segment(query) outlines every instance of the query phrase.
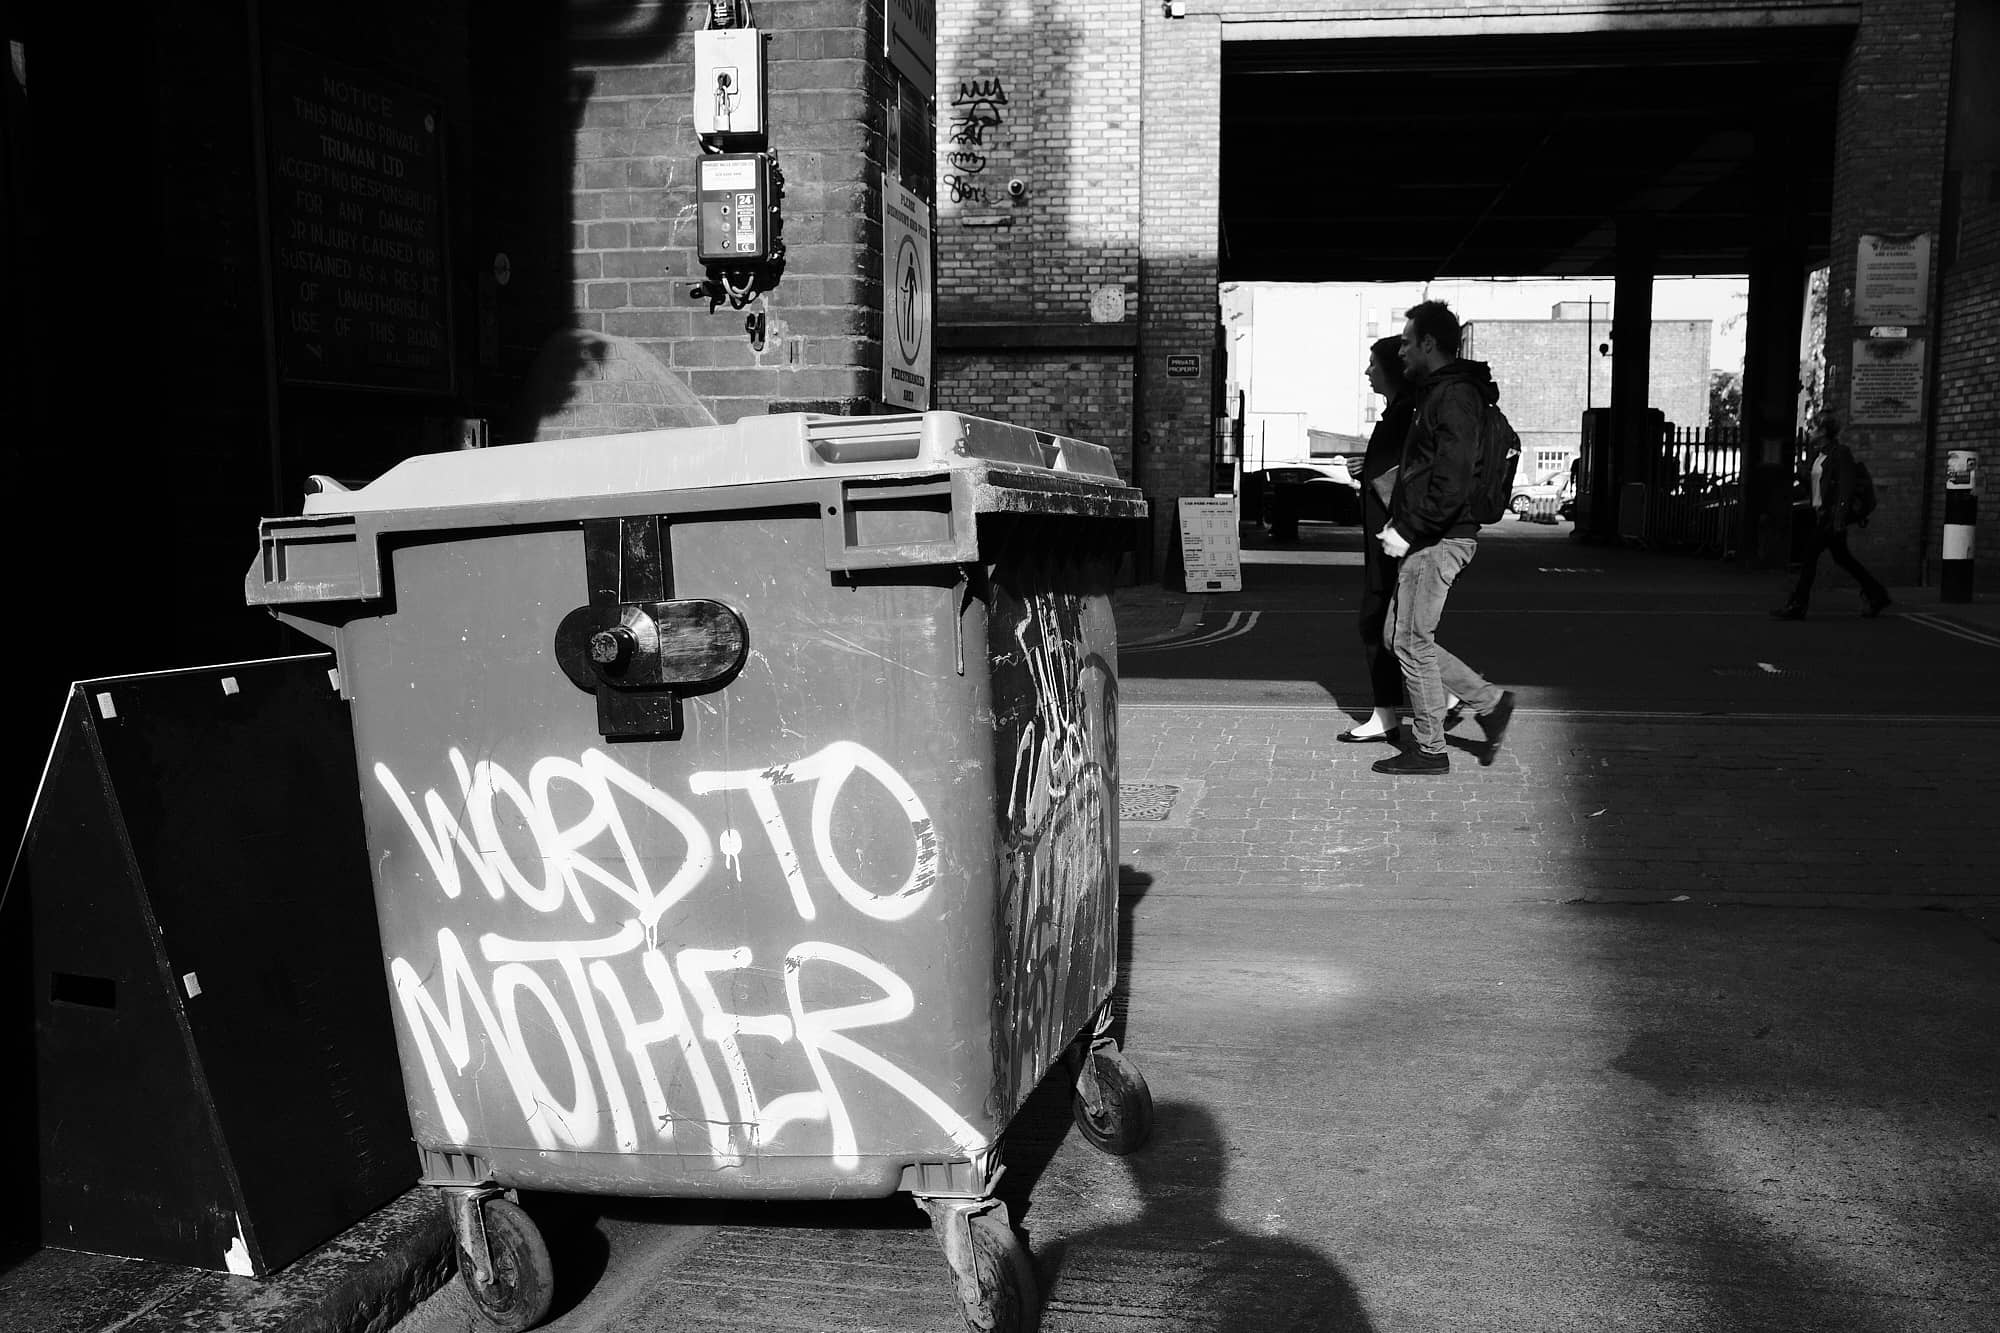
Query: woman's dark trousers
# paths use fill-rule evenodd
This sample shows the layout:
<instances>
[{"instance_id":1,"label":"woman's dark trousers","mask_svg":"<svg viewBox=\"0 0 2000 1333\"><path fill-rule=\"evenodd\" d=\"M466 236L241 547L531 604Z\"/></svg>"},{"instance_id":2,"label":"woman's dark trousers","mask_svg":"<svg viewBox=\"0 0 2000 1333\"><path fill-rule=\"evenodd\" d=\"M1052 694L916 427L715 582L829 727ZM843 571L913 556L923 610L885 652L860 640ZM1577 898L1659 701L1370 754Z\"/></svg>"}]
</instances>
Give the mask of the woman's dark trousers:
<instances>
[{"instance_id":1,"label":"woman's dark trousers","mask_svg":"<svg viewBox=\"0 0 2000 1333\"><path fill-rule=\"evenodd\" d=\"M1881 605L1889 599L1884 587L1850 552L1845 529L1835 529L1823 523L1815 523L1808 537L1797 582L1787 604L1804 611L1808 606L1820 556L1823 551L1856 581L1871 606Z\"/></svg>"},{"instance_id":2,"label":"woman's dark trousers","mask_svg":"<svg viewBox=\"0 0 2000 1333\"><path fill-rule=\"evenodd\" d=\"M1385 554L1376 538L1388 521L1386 509L1367 486L1363 491L1363 585L1358 618L1358 627L1371 684L1373 706L1396 709L1405 696L1402 669L1392 649L1382 641L1385 619L1396 588L1399 561Z\"/></svg>"}]
</instances>

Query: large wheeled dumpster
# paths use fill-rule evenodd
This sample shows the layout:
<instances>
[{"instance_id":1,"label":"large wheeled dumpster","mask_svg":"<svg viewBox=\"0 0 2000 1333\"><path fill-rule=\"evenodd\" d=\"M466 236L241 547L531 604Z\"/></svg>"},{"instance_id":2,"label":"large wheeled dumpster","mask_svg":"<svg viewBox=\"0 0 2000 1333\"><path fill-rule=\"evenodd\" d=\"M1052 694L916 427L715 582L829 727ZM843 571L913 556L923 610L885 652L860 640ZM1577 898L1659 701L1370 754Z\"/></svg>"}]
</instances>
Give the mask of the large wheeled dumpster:
<instances>
[{"instance_id":1,"label":"large wheeled dumpster","mask_svg":"<svg viewBox=\"0 0 2000 1333\"><path fill-rule=\"evenodd\" d=\"M1081 1131L1105 1151L1128 1152L1148 1133L1151 1094L1109 1035L1117 935L1117 672L1110 584L1124 534L1145 508L1101 447L958 414L868 418L780 415L696 428L414 457L359 490L319 481L301 516L265 520L246 595L335 649L355 747L401 1064L424 1175L449 1201L468 1292L494 1327L530 1328L549 1307L548 1252L510 1190L773 1199L912 1195L931 1213L973 1327L1010 1329L1033 1323L1034 1277L995 1188L1007 1124L1056 1061L1068 1061Z\"/></svg>"}]
</instances>

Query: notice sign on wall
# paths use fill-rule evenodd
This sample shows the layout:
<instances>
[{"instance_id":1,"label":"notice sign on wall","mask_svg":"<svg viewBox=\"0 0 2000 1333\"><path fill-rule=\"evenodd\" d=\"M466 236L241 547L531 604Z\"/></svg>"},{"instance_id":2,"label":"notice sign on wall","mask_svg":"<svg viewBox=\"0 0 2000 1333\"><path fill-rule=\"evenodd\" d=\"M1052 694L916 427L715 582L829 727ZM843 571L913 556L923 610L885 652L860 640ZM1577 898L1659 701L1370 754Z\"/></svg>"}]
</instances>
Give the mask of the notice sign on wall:
<instances>
[{"instance_id":1,"label":"notice sign on wall","mask_svg":"<svg viewBox=\"0 0 2000 1333\"><path fill-rule=\"evenodd\" d=\"M1851 423L1867 425L1902 425L1921 423L1924 404L1925 339L1856 339L1854 343L1850 390L1849 416Z\"/></svg>"},{"instance_id":2,"label":"notice sign on wall","mask_svg":"<svg viewBox=\"0 0 2000 1333\"><path fill-rule=\"evenodd\" d=\"M1242 591L1237 499L1233 496L1213 497L1181 497L1178 503L1186 591L1194 592L1238 592Z\"/></svg>"},{"instance_id":3,"label":"notice sign on wall","mask_svg":"<svg viewBox=\"0 0 2000 1333\"><path fill-rule=\"evenodd\" d=\"M443 393L453 388L453 361L445 278L440 104L303 51L280 46L269 52L266 110L269 144L273 279L281 376L290 383Z\"/></svg>"},{"instance_id":4,"label":"notice sign on wall","mask_svg":"<svg viewBox=\"0 0 2000 1333\"><path fill-rule=\"evenodd\" d=\"M896 182L885 182L883 193L883 312L881 401L893 406L918 411L928 410L931 401L932 311L931 215L928 203Z\"/></svg>"},{"instance_id":5,"label":"notice sign on wall","mask_svg":"<svg viewBox=\"0 0 2000 1333\"><path fill-rule=\"evenodd\" d=\"M885 50L893 66L921 91L926 99L936 97L936 64L937 0L885 0Z\"/></svg>"},{"instance_id":6,"label":"notice sign on wall","mask_svg":"<svg viewBox=\"0 0 2000 1333\"><path fill-rule=\"evenodd\" d=\"M1930 271L1930 237L1926 232L1904 235L1862 235L1858 244L1853 318L1857 323L1904 324L1922 323L1926 318Z\"/></svg>"}]
</instances>

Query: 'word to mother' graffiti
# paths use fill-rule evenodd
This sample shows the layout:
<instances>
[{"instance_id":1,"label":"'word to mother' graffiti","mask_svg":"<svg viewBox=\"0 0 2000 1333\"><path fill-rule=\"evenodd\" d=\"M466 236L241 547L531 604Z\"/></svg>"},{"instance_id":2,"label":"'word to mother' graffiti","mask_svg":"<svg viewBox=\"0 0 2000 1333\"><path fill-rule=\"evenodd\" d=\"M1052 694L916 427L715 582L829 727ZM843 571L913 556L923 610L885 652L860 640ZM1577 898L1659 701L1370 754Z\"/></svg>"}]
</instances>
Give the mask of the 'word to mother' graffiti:
<instances>
[{"instance_id":1,"label":"'word to mother' graffiti","mask_svg":"<svg viewBox=\"0 0 2000 1333\"><path fill-rule=\"evenodd\" d=\"M802 940L785 951L776 972L748 946L660 948L659 925L707 876L719 850L740 882L744 836L731 827L714 840L690 808L594 748L575 759L543 757L522 780L490 761L471 764L454 748L448 756L457 785L450 798L430 789L415 800L385 763L373 772L446 898L457 900L472 882L493 902L512 899L564 926L560 939L478 934L474 951L450 926L437 930L434 963L393 956L389 968L411 1043L428 1077L443 1132L455 1145L474 1142L457 1091L482 1054L496 1062L537 1148L634 1151L674 1142L678 1122L692 1126L704 1143L682 1147L728 1167L796 1122L824 1123L836 1167L853 1169L861 1146L836 1070L843 1065L893 1091L970 1155L987 1140L923 1082L853 1034L902 1022L916 1010L913 990L892 968L854 949L822 940ZM808 838L815 873L847 906L878 923L902 922L924 905L936 886L940 851L932 822L918 794L894 768L862 745L840 741L796 762L766 768L696 772L688 778L693 797L742 792L760 823L800 922L821 917L778 791L798 783L812 785ZM912 865L899 884L870 886L855 878L833 846L834 820L857 777L869 779L907 820ZM746 1057L745 1040L783 1044L801 1067L798 1088L763 1101L751 1073L780 1063ZM510 852L502 823L534 843L532 854ZM686 1075L663 1086L656 1050ZM680 855L659 867L668 829L677 835ZM549 1064L566 1069L567 1094L550 1085ZM628 1072L646 1114L643 1128L629 1091ZM742 997L763 991L766 1001L748 1013ZM685 1086L699 1107L674 1104Z\"/></svg>"}]
</instances>

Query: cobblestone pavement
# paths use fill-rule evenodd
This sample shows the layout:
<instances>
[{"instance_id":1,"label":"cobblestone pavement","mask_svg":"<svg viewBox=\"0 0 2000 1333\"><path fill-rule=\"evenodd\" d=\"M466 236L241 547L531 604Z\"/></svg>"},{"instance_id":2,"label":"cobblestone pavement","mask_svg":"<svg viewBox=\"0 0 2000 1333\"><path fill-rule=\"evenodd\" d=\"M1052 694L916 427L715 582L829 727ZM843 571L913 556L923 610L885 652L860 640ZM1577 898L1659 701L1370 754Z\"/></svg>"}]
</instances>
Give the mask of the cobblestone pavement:
<instances>
[{"instance_id":1,"label":"cobblestone pavement","mask_svg":"<svg viewBox=\"0 0 2000 1333\"><path fill-rule=\"evenodd\" d=\"M1772 622L1764 611L1782 597L1783 574L1748 574L1707 561L1575 546L1551 530L1509 523L1483 545L1448 609L1440 637L1522 699L1498 762L1485 767L1482 731L1468 718L1451 731L1453 773L1441 779L1386 779L1368 768L1390 749L1336 740L1367 708L1352 612L1360 583L1352 532L1306 533L1298 552L1247 552L1253 560L1349 560L1349 564L1250 565L1242 594L1187 598L1178 618L1156 591L1119 615L1141 629L1121 662L1121 780L1155 796L1127 825L1126 856L1150 873L1191 876L1221 887L1286 887L1319 894L1518 901L1698 901L1984 908L2000 897L2000 861L1976 812L1999 810L2000 598L1943 607L1929 590L1899 589L1898 614L1871 622L1853 615L1836 587L1823 588L1816 618L1802 625Z\"/></svg>"},{"instance_id":2,"label":"cobblestone pavement","mask_svg":"<svg viewBox=\"0 0 2000 1333\"><path fill-rule=\"evenodd\" d=\"M1160 819L1127 819L1123 854L1129 865L1225 890L1248 887L1356 897L1526 902L1694 900L1804 905L1984 907L2000 897L2000 856L1978 811L2000 811L2000 767L1978 758L2000 742L2000 717L1956 722L1806 718L1677 720L1522 709L1492 767L1480 767L1480 730L1469 722L1451 732L1453 773L1437 780L1390 780L1368 769L1388 747L1338 743L1353 719L1338 708L1136 705L1122 709L1120 770L1128 786L1175 788L1175 807Z\"/></svg>"},{"instance_id":3,"label":"cobblestone pavement","mask_svg":"<svg viewBox=\"0 0 2000 1333\"><path fill-rule=\"evenodd\" d=\"M1448 777L1391 780L1368 769L1388 748L1337 741L1365 702L1352 622L1359 564L1350 533L1304 532L1297 553L1251 552L1244 593L1193 598L1161 588L1120 589L1121 882L1119 1032L1152 1086L1157 1118L1149 1146L1123 1159L1093 1151L1070 1127L1068 1086L1052 1075L1013 1122L1001 1188L1045 1294L1043 1333L1302 1331L1317 1333L1689 1333L1983 1333L2000 1325L2000 1046L2000 967L1991 912L2000 878L1991 832L2000 792L1989 750L2000 741L2000 604L1941 607L1921 590L1898 590L1895 615L1863 622L1831 579L1804 625L1770 622L1784 576L1566 543L1558 533L1502 524L1453 598L1443 637L1523 698L1503 751L1485 766L1476 725L1460 725ZM638 1203L526 1197L557 1250L565 1296L551 1332L705 1330L914 1333L962 1326L938 1243L907 1198L855 1205ZM76 1319L37 1324L50 1305L0 1303L12 1328L145 1333L195 1326L154 1316L196 1309L150 1278L117 1285L81 1258L52 1271ZM271 1293L219 1276L203 1287L243 1330L382 1328L417 1285L381 1282L374 1304L304 1322L258 1318ZM412 1333L477 1327L449 1289L404 1322Z\"/></svg>"}]
</instances>

